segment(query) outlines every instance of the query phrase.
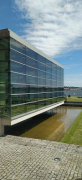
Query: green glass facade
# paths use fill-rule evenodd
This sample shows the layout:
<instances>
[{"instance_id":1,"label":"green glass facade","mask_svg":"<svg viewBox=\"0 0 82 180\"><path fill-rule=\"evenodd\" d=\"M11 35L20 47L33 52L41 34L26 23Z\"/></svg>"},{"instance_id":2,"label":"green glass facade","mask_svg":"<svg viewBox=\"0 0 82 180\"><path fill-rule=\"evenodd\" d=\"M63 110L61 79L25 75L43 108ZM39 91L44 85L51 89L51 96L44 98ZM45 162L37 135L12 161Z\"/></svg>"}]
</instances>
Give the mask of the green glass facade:
<instances>
[{"instance_id":1,"label":"green glass facade","mask_svg":"<svg viewBox=\"0 0 82 180\"><path fill-rule=\"evenodd\" d=\"M46 58L46 57L39 54L38 51L34 51L25 45L19 42L15 39L9 36L7 37L1 37L0 35L0 108L1 116L10 117L18 116L23 115L27 113L29 113L35 110L39 110L40 108L44 108L55 103L57 103L64 100L64 70L62 67Z\"/></svg>"}]
</instances>

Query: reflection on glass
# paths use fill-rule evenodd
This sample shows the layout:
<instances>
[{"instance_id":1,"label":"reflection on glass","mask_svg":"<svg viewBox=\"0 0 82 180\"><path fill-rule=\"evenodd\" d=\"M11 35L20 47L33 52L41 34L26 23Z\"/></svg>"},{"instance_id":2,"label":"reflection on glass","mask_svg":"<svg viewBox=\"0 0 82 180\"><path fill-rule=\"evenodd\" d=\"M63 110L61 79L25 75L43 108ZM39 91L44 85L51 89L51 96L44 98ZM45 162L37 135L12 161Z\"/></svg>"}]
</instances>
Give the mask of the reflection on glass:
<instances>
[{"instance_id":1,"label":"reflection on glass","mask_svg":"<svg viewBox=\"0 0 82 180\"><path fill-rule=\"evenodd\" d=\"M37 61L28 57L26 57L26 63L27 65L32 67L37 68Z\"/></svg>"},{"instance_id":2,"label":"reflection on glass","mask_svg":"<svg viewBox=\"0 0 82 180\"><path fill-rule=\"evenodd\" d=\"M46 65L51 67L52 66L52 62L46 59Z\"/></svg>"},{"instance_id":3,"label":"reflection on glass","mask_svg":"<svg viewBox=\"0 0 82 180\"><path fill-rule=\"evenodd\" d=\"M46 59L42 56L37 53L37 59L38 61L43 63L46 64Z\"/></svg>"},{"instance_id":4,"label":"reflection on glass","mask_svg":"<svg viewBox=\"0 0 82 180\"><path fill-rule=\"evenodd\" d=\"M29 84L33 84L37 85L38 83L38 78L37 77L27 76L26 77L26 83Z\"/></svg>"},{"instance_id":5,"label":"reflection on glass","mask_svg":"<svg viewBox=\"0 0 82 180\"><path fill-rule=\"evenodd\" d=\"M12 116L16 116L21 114L24 113L28 113L30 111L36 110L38 108L38 104L36 103L29 103L27 104L26 104L15 106L11 108L11 114Z\"/></svg>"},{"instance_id":6,"label":"reflection on glass","mask_svg":"<svg viewBox=\"0 0 82 180\"><path fill-rule=\"evenodd\" d=\"M26 66L26 74L28 75L37 76L37 72L38 70L33 68L33 67Z\"/></svg>"},{"instance_id":7,"label":"reflection on glass","mask_svg":"<svg viewBox=\"0 0 82 180\"><path fill-rule=\"evenodd\" d=\"M3 62L0 62L0 72L8 72L9 70L9 65L8 61L6 62L7 61Z\"/></svg>"},{"instance_id":8,"label":"reflection on glass","mask_svg":"<svg viewBox=\"0 0 82 180\"><path fill-rule=\"evenodd\" d=\"M46 106L46 101L41 101L39 102L38 103L38 108L42 108L42 107Z\"/></svg>"},{"instance_id":9,"label":"reflection on glass","mask_svg":"<svg viewBox=\"0 0 82 180\"><path fill-rule=\"evenodd\" d=\"M25 46L14 39L12 38L10 38L10 46L11 48L16 50L17 51L22 52L20 53L26 54L26 50Z\"/></svg>"},{"instance_id":10,"label":"reflection on glass","mask_svg":"<svg viewBox=\"0 0 82 180\"><path fill-rule=\"evenodd\" d=\"M11 71L17 72L25 74L26 72L26 66L22 64L17 63L13 61L11 61Z\"/></svg>"},{"instance_id":11,"label":"reflection on glass","mask_svg":"<svg viewBox=\"0 0 82 180\"><path fill-rule=\"evenodd\" d=\"M26 47L26 55L36 60L36 52L35 52L32 50Z\"/></svg>"},{"instance_id":12,"label":"reflection on glass","mask_svg":"<svg viewBox=\"0 0 82 180\"><path fill-rule=\"evenodd\" d=\"M46 72L38 70L38 77L46 78Z\"/></svg>"},{"instance_id":13,"label":"reflection on glass","mask_svg":"<svg viewBox=\"0 0 82 180\"><path fill-rule=\"evenodd\" d=\"M43 70L41 71L46 71L46 65L39 62L38 63L38 69Z\"/></svg>"},{"instance_id":14,"label":"reflection on glass","mask_svg":"<svg viewBox=\"0 0 82 180\"><path fill-rule=\"evenodd\" d=\"M25 84L26 82L26 76L24 75L18 74L16 73L12 73L11 71L11 83L18 83Z\"/></svg>"},{"instance_id":15,"label":"reflection on glass","mask_svg":"<svg viewBox=\"0 0 82 180\"><path fill-rule=\"evenodd\" d=\"M11 94L13 94L26 93L27 92L26 89L26 85L18 84L11 84Z\"/></svg>"},{"instance_id":16,"label":"reflection on glass","mask_svg":"<svg viewBox=\"0 0 82 180\"><path fill-rule=\"evenodd\" d=\"M25 64L26 62L26 56L22 54L21 53L16 51L12 49L10 49L10 59L12 60L16 60L14 61L19 62Z\"/></svg>"},{"instance_id":17,"label":"reflection on glass","mask_svg":"<svg viewBox=\"0 0 82 180\"><path fill-rule=\"evenodd\" d=\"M9 51L7 50L0 50L0 61L2 61L9 60Z\"/></svg>"},{"instance_id":18,"label":"reflection on glass","mask_svg":"<svg viewBox=\"0 0 82 180\"><path fill-rule=\"evenodd\" d=\"M0 49L8 49L9 47L9 38L0 38Z\"/></svg>"},{"instance_id":19,"label":"reflection on glass","mask_svg":"<svg viewBox=\"0 0 82 180\"><path fill-rule=\"evenodd\" d=\"M38 100L41 100L46 98L46 93L39 93L38 96Z\"/></svg>"}]
</instances>

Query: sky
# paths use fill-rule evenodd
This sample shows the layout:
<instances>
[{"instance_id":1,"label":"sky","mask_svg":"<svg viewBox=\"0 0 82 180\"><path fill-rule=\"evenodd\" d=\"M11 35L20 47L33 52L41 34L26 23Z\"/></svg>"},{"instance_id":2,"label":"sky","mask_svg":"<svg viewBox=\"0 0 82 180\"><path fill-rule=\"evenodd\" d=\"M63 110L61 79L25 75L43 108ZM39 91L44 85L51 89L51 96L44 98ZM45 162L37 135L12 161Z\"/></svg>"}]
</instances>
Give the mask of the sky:
<instances>
[{"instance_id":1,"label":"sky","mask_svg":"<svg viewBox=\"0 0 82 180\"><path fill-rule=\"evenodd\" d=\"M82 87L82 0L28 0L2 0L0 3L0 29L3 29L8 28L15 32L17 34L22 37L37 48L64 66L64 84L65 86L69 86Z\"/></svg>"}]
</instances>

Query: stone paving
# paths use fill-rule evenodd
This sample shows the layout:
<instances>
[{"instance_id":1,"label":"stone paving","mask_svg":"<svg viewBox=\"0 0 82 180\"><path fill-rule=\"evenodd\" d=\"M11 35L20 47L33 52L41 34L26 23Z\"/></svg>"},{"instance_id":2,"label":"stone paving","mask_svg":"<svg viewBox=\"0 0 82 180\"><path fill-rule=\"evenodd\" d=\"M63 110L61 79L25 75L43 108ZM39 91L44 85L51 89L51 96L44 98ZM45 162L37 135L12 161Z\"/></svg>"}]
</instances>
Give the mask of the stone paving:
<instances>
[{"instance_id":1,"label":"stone paving","mask_svg":"<svg viewBox=\"0 0 82 180\"><path fill-rule=\"evenodd\" d=\"M4 137L0 137L0 180L74 180L81 179L82 177L82 146L78 146L61 143L57 142L42 140L27 138L23 138L9 135Z\"/></svg>"}]
</instances>

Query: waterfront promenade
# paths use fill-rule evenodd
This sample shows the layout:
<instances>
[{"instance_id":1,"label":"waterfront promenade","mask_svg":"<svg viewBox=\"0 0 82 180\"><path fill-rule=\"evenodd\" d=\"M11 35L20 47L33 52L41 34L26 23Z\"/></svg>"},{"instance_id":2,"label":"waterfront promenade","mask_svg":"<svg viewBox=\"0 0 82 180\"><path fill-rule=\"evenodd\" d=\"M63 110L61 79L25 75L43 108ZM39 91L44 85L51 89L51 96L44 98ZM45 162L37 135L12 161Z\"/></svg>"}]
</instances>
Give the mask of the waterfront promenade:
<instances>
[{"instance_id":1,"label":"waterfront promenade","mask_svg":"<svg viewBox=\"0 0 82 180\"><path fill-rule=\"evenodd\" d=\"M0 180L75 180L81 178L82 178L82 146L71 145L58 142L42 140L29 138L24 138L13 136L7 135L9 136L0 137Z\"/></svg>"}]
</instances>

